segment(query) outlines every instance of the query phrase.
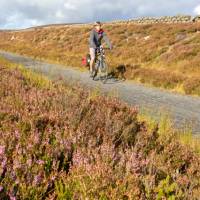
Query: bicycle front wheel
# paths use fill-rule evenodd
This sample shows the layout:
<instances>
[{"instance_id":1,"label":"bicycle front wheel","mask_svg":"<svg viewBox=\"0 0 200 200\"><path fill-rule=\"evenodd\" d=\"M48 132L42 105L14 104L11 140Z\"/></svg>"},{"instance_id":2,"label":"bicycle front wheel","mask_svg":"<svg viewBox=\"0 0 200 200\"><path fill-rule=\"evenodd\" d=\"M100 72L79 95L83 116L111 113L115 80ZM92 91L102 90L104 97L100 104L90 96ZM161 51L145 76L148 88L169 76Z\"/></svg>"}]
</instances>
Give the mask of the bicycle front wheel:
<instances>
[{"instance_id":1,"label":"bicycle front wheel","mask_svg":"<svg viewBox=\"0 0 200 200\"><path fill-rule=\"evenodd\" d=\"M102 73L104 78L103 79L104 84L107 80L108 78L108 68L107 64L104 59L103 59L101 63L101 73Z\"/></svg>"},{"instance_id":2,"label":"bicycle front wheel","mask_svg":"<svg viewBox=\"0 0 200 200\"><path fill-rule=\"evenodd\" d=\"M94 80L98 73L100 66L100 61L98 59L95 64L94 75L93 76L93 80Z\"/></svg>"}]
</instances>

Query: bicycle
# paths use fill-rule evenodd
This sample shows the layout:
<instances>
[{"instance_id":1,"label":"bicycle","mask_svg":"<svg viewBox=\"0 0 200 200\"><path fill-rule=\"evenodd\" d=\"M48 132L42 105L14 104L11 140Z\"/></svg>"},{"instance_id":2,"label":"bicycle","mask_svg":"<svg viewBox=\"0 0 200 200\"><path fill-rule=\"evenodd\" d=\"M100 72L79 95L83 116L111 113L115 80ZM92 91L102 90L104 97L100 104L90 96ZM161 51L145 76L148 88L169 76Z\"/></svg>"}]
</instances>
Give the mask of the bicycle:
<instances>
[{"instance_id":1,"label":"bicycle","mask_svg":"<svg viewBox=\"0 0 200 200\"><path fill-rule=\"evenodd\" d=\"M94 75L92 77L94 81L95 79L99 72L100 72L101 75L104 74L104 76L100 76L100 80L104 80L103 81L105 84L108 78L108 67L106 62L105 53L105 49L109 49L108 48L104 48L101 46L98 48L96 48L96 53L95 51L96 55L95 62L94 71Z\"/></svg>"}]
</instances>

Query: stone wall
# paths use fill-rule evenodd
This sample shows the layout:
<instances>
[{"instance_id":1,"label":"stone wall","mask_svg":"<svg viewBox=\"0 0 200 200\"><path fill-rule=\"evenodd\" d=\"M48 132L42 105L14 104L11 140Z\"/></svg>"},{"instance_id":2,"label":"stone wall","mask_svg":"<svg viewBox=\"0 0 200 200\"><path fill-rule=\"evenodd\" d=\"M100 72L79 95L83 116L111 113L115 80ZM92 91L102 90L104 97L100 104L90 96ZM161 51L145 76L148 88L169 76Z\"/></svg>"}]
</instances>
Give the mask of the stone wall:
<instances>
[{"instance_id":1,"label":"stone wall","mask_svg":"<svg viewBox=\"0 0 200 200\"><path fill-rule=\"evenodd\" d=\"M116 20L109 23L127 23L144 24L148 24L165 23L171 24L176 23L187 23L200 22L200 16L192 17L193 16L183 15L179 15L175 16L166 16L155 18L157 17L143 17L134 19L124 20Z\"/></svg>"}]
</instances>

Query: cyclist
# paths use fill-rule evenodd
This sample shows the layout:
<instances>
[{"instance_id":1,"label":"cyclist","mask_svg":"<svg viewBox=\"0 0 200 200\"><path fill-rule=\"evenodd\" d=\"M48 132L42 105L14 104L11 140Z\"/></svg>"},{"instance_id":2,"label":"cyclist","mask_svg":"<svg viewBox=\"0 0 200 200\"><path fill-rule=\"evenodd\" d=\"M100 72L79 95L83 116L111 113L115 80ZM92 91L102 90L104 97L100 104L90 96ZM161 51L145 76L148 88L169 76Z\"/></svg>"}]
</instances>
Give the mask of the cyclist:
<instances>
[{"instance_id":1,"label":"cyclist","mask_svg":"<svg viewBox=\"0 0 200 200\"><path fill-rule=\"evenodd\" d=\"M112 49L112 45L106 34L102 28L102 26L101 22L98 21L94 23L94 26L90 34L89 44L90 54L91 59L90 62L90 71L91 77L94 71L94 66L96 53L96 49L100 47L101 45L102 39L104 40L109 47L111 49Z\"/></svg>"}]
</instances>

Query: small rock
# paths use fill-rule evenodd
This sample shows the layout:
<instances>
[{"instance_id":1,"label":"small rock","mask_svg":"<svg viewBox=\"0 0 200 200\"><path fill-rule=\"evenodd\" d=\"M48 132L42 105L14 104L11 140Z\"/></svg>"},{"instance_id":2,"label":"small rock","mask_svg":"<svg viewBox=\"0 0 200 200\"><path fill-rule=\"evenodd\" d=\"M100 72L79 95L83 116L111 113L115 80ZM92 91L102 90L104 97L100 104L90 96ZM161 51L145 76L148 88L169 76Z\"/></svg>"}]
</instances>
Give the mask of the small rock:
<instances>
[{"instance_id":1,"label":"small rock","mask_svg":"<svg viewBox=\"0 0 200 200\"><path fill-rule=\"evenodd\" d=\"M11 41L15 40L15 36L14 35L11 37Z\"/></svg>"},{"instance_id":2,"label":"small rock","mask_svg":"<svg viewBox=\"0 0 200 200\"><path fill-rule=\"evenodd\" d=\"M149 40L151 36L147 36L143 38L145 39L143 40Z\"/></svg>"},{"instance_id":3,"label":"small rock","mask_svg":"<svg viewBox=\"0 0 200 200\"><path fill-rule=\"evenodd\" d=\"M176 35L176 41L179 41L184 39L188 36L187 35L186 33L180 33Z\"/></svg>"}]
</instances>

